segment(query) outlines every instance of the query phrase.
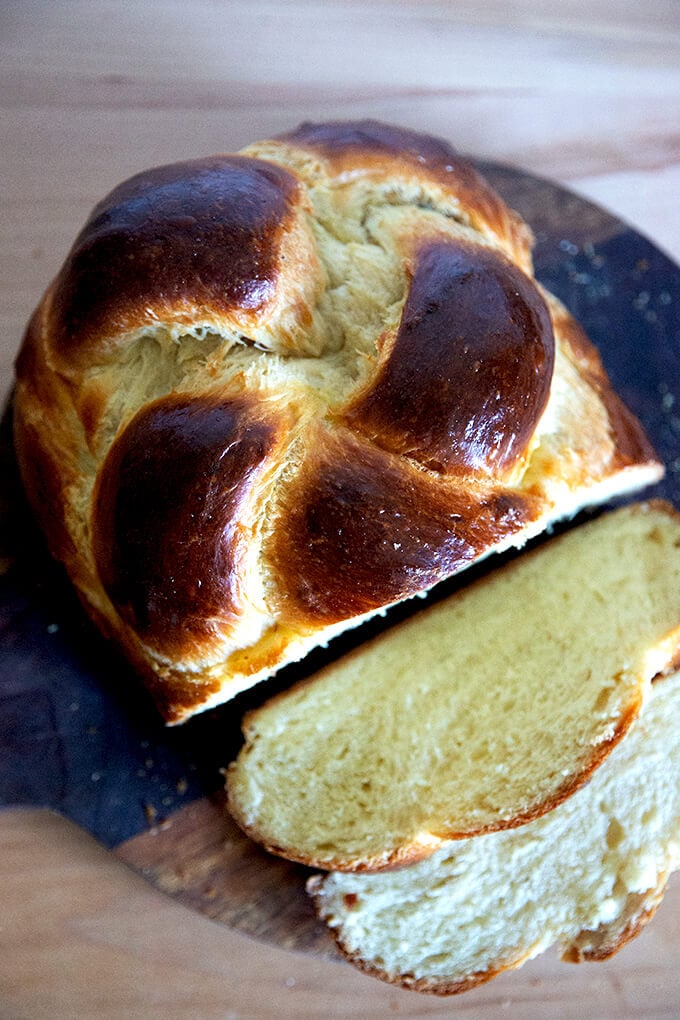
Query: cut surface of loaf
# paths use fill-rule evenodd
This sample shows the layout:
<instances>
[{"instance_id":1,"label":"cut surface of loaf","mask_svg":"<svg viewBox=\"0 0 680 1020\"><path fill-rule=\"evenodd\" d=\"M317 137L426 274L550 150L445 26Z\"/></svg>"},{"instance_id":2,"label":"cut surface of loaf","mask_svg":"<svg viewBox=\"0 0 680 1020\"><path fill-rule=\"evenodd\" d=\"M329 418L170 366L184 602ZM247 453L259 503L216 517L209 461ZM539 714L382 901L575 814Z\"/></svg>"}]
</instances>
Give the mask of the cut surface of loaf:
<instances>
[{"instance_id":1,"label":"cut surface of loaf","mask_svg":"<svg viewBox=\"0 0 680 1020\"><path fill-rule=\"evenodd\" d=\"M383 608L428 589L490 552L517 545L582 508L657 480L663 472L639 424L615 396L597 353L567 311L536 284L531 271L531 231L445 141L368 121L309 126L241 151L152 169L121 184L96 207L32 319L17 364L14 434L25 487L56 557L64 563L93 619L119 642L144 676L168 722L222 702Z\"/></svg>"},{"instance_id":2,"label":"cut surface of loaf","mask_svg":"<svg viewBox=\"0 0 680 1020\"><path fill-rule=\"evenodd\" d=\"M377 870L430 854L441 842L525 823L554 807L580 786L620 740L640 710L653 676L676 660L680 646L680 516L669 504L657 502L623 507L545 543L396 627L248 714L244 720L245 745L228 771L229 806L236 820L251 837L281 856L332 870Z\"/></svg>"},{"instance_id":3,"label":"cut surface of loaf","mask_svg":"<svg viewBox=\"0 0 680 1020\"><path fill-rule=\"evenodd\" d=\"M425 992L452 994L472 988L558 944L563 958L571 962L606 959L642 930L660 903L670 874L680 866L680 673L657 679L640 716L590 782L552 812L520 828L444 844L432 856L405 869L373 875L330 874L309 879L308 887L320 916L329 924L343 952L360 968L383 979Z\"/></svg>"}]
</instances>

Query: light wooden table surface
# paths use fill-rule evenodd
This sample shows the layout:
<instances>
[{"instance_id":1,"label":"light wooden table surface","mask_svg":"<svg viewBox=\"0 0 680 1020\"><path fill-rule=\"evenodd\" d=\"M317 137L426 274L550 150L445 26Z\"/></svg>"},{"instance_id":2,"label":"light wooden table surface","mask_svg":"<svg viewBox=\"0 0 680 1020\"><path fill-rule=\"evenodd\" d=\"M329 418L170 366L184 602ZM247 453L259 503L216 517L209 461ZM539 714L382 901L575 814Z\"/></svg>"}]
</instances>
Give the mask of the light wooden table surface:
<instances>
[{"instance_id":1,"label":"light wooden table surface","mask_svg":"<svg viewBox=\"0 0 680 1020\"><path fill-rule=\"evenodd\" d=\"M11 386L12 362L26 320L94 202L123 178L150 165L239 147L305 120L372 116L442 135L463 151L511 163L562 182L605 205L680 260L680 4L675 0L388 2L384 0L257 0L253 2L118 0L4 0L0 8L0 388L3 397ZM354 1016L559 1017L677 1017L680 1012L680 971L674 965L680 933L680 886L675 881L656 920L644 935L609 964L568 968L551 955L458 1000L442 1001L389 988L350 969L255 942L187 910L150 887L74 827L47 813L11 810L0 813L0 1018Z\"/></svg>"}]
</instances>

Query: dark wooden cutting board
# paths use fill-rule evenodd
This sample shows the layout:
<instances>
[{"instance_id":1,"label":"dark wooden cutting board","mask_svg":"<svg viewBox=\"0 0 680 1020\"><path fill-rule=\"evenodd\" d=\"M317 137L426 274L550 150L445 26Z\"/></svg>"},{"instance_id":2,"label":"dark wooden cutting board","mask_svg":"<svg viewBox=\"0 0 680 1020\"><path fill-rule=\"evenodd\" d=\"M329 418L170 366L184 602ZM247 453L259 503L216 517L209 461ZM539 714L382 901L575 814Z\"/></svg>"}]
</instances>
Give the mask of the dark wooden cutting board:
<instances>
[{"instance_id":1,"label":"dark wooden cutting board","mask_svg":"<svg viewBox=\"0 0 680 1020\"><path fill-rule=\"evenodd\" d=\"M46 805L75 821L158 887L206 915L259 939L331 957L335 951L324 927L317 923L303 890L307 870L270 857L243 837L224 809L222 769L234 756L240 744L240 720L244 710L335 656L365 635L363 629L229 704L173 729L165 727L129 666L90 626L59 566L51 562L23 500L11 446L11 411L9 407L2 421L0 461L0 805ZM533 227L536 237L535 263L538 278L567 304L597 345L616 388L644 424L667 468L666 479L649 494L664 496L680 507L680 270L650 242L605 211L558 186L511 168L479 163L480 169Z\"/></svg>"}]
</instances>

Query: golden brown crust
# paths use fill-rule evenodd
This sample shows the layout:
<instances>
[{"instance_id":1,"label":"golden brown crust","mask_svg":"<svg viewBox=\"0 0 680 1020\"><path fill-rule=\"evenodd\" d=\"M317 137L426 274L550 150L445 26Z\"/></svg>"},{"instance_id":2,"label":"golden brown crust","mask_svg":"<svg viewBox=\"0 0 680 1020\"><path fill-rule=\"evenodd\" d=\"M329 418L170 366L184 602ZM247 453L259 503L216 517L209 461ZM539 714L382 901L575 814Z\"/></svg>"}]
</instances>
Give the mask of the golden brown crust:
<instances>
[{"instance_id":1,"label":"golden brown crust","mask_svg":"<svg viewBox=\"0 0 680 1020\"><path fill-rule=\"evenodd\" d=\"M369 121L309 126L253 149L267 155L222 155L149 170L122 184L97 206L29 325L17 363L16 445L26 488L54 555L64 562L91 614L142 666L166 717L176 721L242 689L329 636L326 630L417 592L500 545L519 544L560 517L564 496L605 483L630 466L649 482L659 468L639 426L615 397L599 364L557 303L545 303L530 274L530 232L473 169L440 140ZM327 228L313 203L316 184L344 217L353 187L410 213L387 238L390 273L407 284L393 311L380 308L374 336L353 352L353 322L331 323L329 309L344 285L330 278L319 240ZM193 499L209 489L207 452L198 457L190 484L186 434L177 463L156 444L154 468L143 457L145 408L185 400L205 402L206 443L229 459L217 474L229 486L214 526L197 529L188 545ZM579 394L554 443L539 443L554 401L553 342L571 352ZM241 392L253 401L249 411L229 416L213 409ZM121 485L123 460L150 470L147 483ZM240 551L253 527L265 553L249 547L248 580ZM341 374L334 359L341 348L346 363L339 391L332 389ZM190 600L188 587L201 580L200 595ZM586 490L566 511L589 502ZM328 371L325 391L313 380ZM491 302L490 322L479 312ZM184 581L171 585L179 565Z\"/></svg>"},{"instance_id":2,"label":"golden brown crust","mask_svg":"<svg viewBox=\"0 0 680 1020\"><path fill-rule=\"evenodd\" d=\"M438 472L503 478L523 462L548 399L554 364L554 341L551 321L545 302L532 281L499 252L467 241L428 241L416 251L408 295L396 336L383 346L379 368L370 383L345 412L346 421L382 447L407 456Z\"/></svg>"},{"instance_id":3,"label":"golden brown crust","mask_svg":"<svg viewBox=\"0 0 680 1020\"><path fill-rule=\"evenodd\" d=\"M98 360L104 342L160 321L194 323L207 315L240 315L244 325L270 302L280 270L280 249L298 197L298 182L289 172L272 164L236 156L218 156L150 169L121 184L95 209L76 242L57 279L52 302L52 341L55 352L66 363L83 358Z\"/></svg>"},{"instance_id":4,"label":"golden brown crust","mask_svg":"<svg viewBox=\"0 0 680 1020\"><path fill-rule=\"evenodd\" d=\"M499 487L451 486L342 429L332 431L321 425L308 433L308 454L298 475L291 479L281 503L281 525L271 536L266 553L280 582L282 618L311 622L330 622L366 613L422 591L477 558L481 552L537 517L541 505L531 497Z\"/></svg>"},{"instance_id":5,"label":"golden brown crust","mask_svg":"<svg viewBox=\"0 0 680 1020\"><path fill-rule=\"evenodd\" d=\"M276 464L289 424L286 415L267 414L261 401L251 395L220 399L171 395L144 407L117 438L101 469L94 497L92 530L94 556L103 586L121 616L146 645L167 658L190 658L197 644L206 645L231 627L243 612L245 562L261 511L262 481L273 458Z\"/></svg>"}]
</instances>

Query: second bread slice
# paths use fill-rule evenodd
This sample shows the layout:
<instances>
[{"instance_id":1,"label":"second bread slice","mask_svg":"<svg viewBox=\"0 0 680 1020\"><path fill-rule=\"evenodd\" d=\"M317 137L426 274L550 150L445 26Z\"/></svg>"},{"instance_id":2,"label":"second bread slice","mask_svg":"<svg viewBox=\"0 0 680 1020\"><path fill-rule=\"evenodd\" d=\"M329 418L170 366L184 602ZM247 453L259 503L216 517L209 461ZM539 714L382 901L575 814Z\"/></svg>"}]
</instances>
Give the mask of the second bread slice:
<instances>
[{"instance_id":1,"label":"second bread slice","mask_svg":"<svg viewBox=\"0 0 680 1020\"><path fill-rule=\"evenodd\" d=\"M554 811L523 827L444 844L436 853L408 868L377 874L327 874L311 877L307 886L321 917L330 925L342 951L362 970L412 989L445 995L463 992L527 961L556 943L565 962L607 959L643 930L661 902L670 874L680 866L680 672L656 681L641 716L589 783Z\"/></svg>"},{"instance_id":2,"label":"second bread slice","mask_svg":"<svg viewBox=\"0 0 680 1020\"><path fill-rule=\"evenodd\" d=\"M680 516L667 504L653 503L619 509L553 540L399 626L245 717L245 746L228 771L229 806L236 820L253 839L286 858L334 870L376 870L428 855L443 841L516 826L542 815L574 792L606 757L638 715L652 677L676 660L680 643Z\"/></svg>"}]
</instances>

